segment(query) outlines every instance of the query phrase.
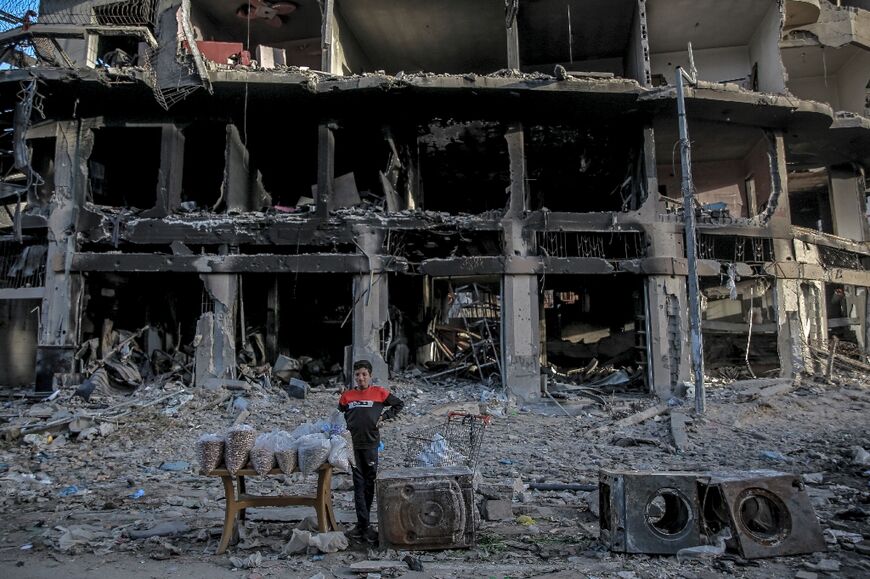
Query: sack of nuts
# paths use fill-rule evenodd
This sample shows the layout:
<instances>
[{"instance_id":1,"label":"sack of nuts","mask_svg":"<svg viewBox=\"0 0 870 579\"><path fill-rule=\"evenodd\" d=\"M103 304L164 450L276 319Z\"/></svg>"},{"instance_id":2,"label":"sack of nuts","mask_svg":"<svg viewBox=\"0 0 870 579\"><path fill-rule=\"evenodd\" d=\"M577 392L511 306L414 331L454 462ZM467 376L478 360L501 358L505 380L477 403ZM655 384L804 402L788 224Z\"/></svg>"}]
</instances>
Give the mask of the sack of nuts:
<instances>
[{"instance_id":1,"label":"sack of nuts","mask_svg":"<svg viewBox=\"0 0 870 579\"><path fill-rule=\"evenodd\" d=\"M294 439L290 434L280 430L277 434L275 444L275 454L279 467L283 473L288 475L292 473L296 470L298 462L298 439Z\"/></svg>"},{"instance_id":2,"label":"sack of nuts","mask_svg":"<svg viewBox=\"0 0 870 579\"><path fill-rule=\"evenodd\" d=\"M234 426L226 433L225 448L225 462L227 470L232 474L235 474L247 464L250 450L253 448L256 437L256 431L252 426L245 424Z\"/></svg>"},{"instance_id":3,"label":"sack of nuts","mask_svg":"<svg viewBox=\"0 0 870 579\"><path fill-rule=\"evenodd\" d=\"M262 434L257 437L253 447L250 452L250 463L254 470L261 476L269 473L275 467L274 433Z\"/></svg>"},{"instance_id":4,"label":"sack of nuts","mask_svg":"<svg viewBox=\"0 0 870 579\"><path fill-rule=\"evenodd\" d=\"M207 475L219 467L224 455L224 437L214 433L202 435L198 440L196 446L201 473Z\"/></svg>"}]
</instances>

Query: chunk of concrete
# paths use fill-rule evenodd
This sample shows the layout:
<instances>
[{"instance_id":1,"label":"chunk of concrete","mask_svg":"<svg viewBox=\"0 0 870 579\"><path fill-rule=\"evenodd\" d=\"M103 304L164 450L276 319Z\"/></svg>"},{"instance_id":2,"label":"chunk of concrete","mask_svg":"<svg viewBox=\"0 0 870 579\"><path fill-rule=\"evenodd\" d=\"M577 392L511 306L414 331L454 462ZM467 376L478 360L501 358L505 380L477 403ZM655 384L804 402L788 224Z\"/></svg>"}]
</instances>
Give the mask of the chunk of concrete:
<instances>
[{"instance_id":1,"label":"chunk of concrete","mask_svg":"<svg viewBox=\"0 0 870 579\"><path fill-rule=\"evenodd\" d=\"M293 398L302 399L306 398L310 390L309 384L301 380L292 377L289 382L285 387L285 391Z\"/></svg>"},{"instance_id":2,"label":"chunk of concrete","mask_svg":"<svg viewBox=\"0 0 870 579\"><path fill-rule=\"evenodd\" d=\"M483 508L483 516L485 520L492 521L508 520L513 518L512 505L512 501L508 500L499 500L485 499L482 504Z\"/></svg>"}]
</instances>

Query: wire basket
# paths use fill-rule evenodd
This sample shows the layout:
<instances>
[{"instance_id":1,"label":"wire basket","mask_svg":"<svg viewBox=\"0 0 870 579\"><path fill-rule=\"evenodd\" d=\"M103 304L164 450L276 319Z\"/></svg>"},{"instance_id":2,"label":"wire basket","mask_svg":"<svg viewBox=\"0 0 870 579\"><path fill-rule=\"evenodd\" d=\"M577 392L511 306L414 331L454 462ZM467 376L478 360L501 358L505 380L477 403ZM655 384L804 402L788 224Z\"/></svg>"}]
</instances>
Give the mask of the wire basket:
<instances>
[{"instance_id":1,"label":"wire basket","mask_svg":"<svg viewBox=\"0 0 870 579\"><path fill-rule=\"evenodd\" d=\"M473 415L468 413L450 411L445 423L418 431L407 437L409 443L404 464L409 467L437 467L466 466L475 470L485 431L491 422L491 415Z\"/></svg>"}]
</instances>

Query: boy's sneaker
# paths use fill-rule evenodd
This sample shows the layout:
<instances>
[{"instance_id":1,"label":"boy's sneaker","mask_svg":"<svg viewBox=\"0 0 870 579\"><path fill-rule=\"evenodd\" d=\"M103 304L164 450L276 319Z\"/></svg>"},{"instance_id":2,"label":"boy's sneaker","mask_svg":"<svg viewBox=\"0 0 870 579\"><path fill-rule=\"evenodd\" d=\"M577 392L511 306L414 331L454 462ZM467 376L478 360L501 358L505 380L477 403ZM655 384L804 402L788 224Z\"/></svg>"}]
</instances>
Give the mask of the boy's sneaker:
<instances>
[{"instance_id":1,"label":"boy's sneaker","mask_svg":"<svg viewBox=\"0 0 870 579\"><path fill-rule=\"evenodd\" d=\"M358 523L355 527L346 533L346 536L351 539L358 540L365 540L370 529L368 526L360 526Z\"/></svg>"},{"instance_id":2,"label":"boy's sneaker","mask_svg":"<svg viewBox=\"0 0 870 579\"><path fill-rule=\"evenodd\" d=\"M377 543L379 536L377 531L373 528L369 527L365 532L364 536L366 541L370 543Z\"/></svg>"}]
</instances>

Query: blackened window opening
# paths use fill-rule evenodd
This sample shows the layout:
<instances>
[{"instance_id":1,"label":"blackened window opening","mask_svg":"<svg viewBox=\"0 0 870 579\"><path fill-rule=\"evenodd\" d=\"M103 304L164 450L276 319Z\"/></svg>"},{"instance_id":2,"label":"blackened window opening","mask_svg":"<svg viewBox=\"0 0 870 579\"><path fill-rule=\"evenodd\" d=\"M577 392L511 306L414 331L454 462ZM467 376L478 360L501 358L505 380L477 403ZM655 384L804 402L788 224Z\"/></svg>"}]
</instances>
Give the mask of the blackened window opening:
<instances>
[{"instance_id":1,"label":"blackened window opening","mask_svg":"<svg viewBox=\"0 0 870 579\"><path fill-rule=\"evenodd\" d=\"M528 185L532 209L566 212L626 211L637 207L638 185L634 177L640 155L640 133L627 127L608 127L548 125L544 126L530 126L525 129L525 147Z\"/></svg>"},{"instance_id":2,"label":"blackened window opening","mask_svg":"<svg viewBox=\"0 0 870 579\"><path fill-rule=\"evenodd\" d=\"M468 122L434 121L418 138L422 187L423 208L432 211L441 211L453 214L465 213L478 214L490 211L503 212L508 205L510 181L510 161L503 128L499 123L476 121Z\"/></svg>"},{"instance_id":3,"label":"blackened window opening","mask_svg":"<svg viewBox=\"0 0 870 579\"><path fill-rule=\"evenodd\" d=\"M148 209L155 206L158 177L160 168L161 132L160 128L139 128L135 129L110 127L94 130L94 146L89 159L89 180L91 200L98 205L144 209Z\"/></svg>"}]
</instances>

